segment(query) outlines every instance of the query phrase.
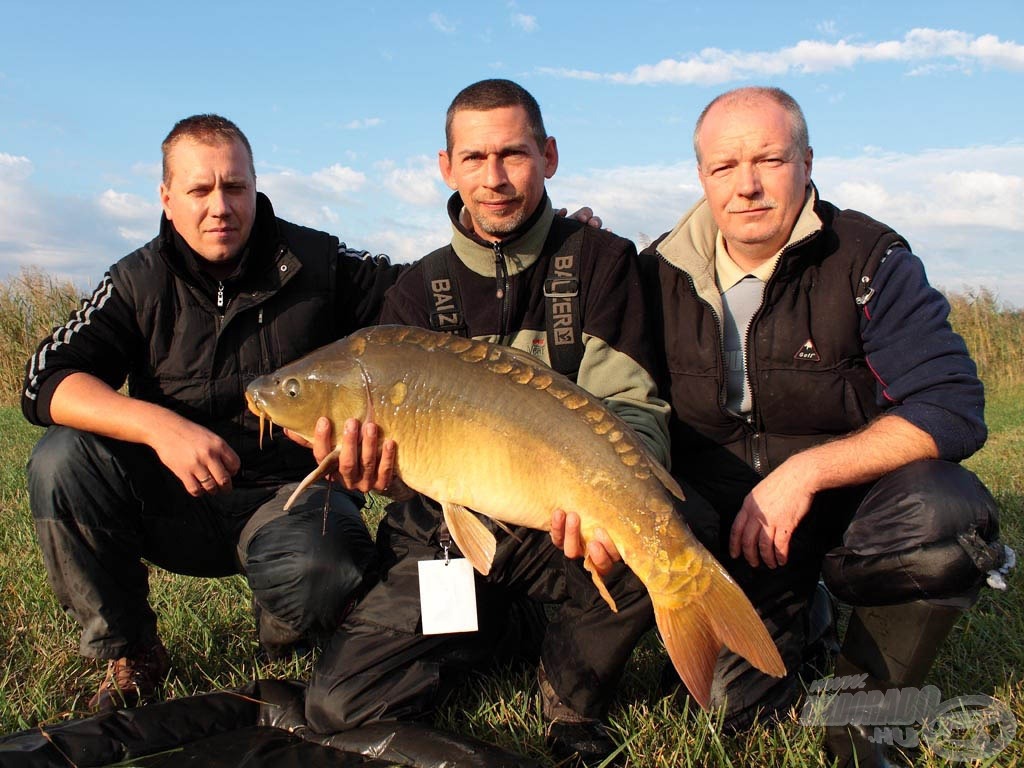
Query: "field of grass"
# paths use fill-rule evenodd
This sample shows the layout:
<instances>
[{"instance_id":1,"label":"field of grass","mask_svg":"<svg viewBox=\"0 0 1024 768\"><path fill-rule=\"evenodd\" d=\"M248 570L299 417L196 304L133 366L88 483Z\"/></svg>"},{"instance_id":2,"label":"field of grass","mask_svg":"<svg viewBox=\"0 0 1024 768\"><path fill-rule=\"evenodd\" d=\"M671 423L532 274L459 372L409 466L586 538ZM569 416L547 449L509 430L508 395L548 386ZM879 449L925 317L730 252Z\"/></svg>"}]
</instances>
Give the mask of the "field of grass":
<instances>
[{"instance_id":1,"label":"field of grass","mask_svg":"<svg viewBox=\"0 0 1024 768\"><path fill-rule=\"evenodd\" d=\"M25 487L24 464L40 431L26 424L15 404L21 372L0 382L7 407L0 407L0 734L85 715L85 703L103 674L101 664L77 656L77 629L57 604L49 588L34 539ZM681 712L654 694L664 654L653 633L635 652L611 715L612 725L630 757L630 766L829 766L820 750L821 730L797 723L798 709L779 728L759 728L736 738L720 736L715 713ZM259 659L247 585L241 577L213 580L179 577L154 569L151 600L160 618L159 630L172 654L173 669L167 692L172 697L239 686L256 677L307 678L312 664L307 657L269 664ZM994 492L1003 514L1003 540L1024 554L1024 364L1021 360L1022 317L989 304L975 324L980 330L966 330L972 305L992 297L965 298L954 319L974 351L990 391L987 415L991 433L988 445L967 463ZM1024 726L1024 577L1020 568L1011 575L1008 592L985 590L977 607L958 622L929 679L947 698L980 693L996 698ZM546 760L540 707L532 672L516 668L499 676L472 680L437 717L437 724ZM49 328L8 336L8 327L26 327L25 316L10 326L3 315L12 292L0 286L0 325L4 330L1 372L15 370ZM1024 765L1024 742L1019 738L999 755L975 765ZM908 764L924 768L953 764L925 749L908 752ZM1003 337L989 345L993 334Z\"/></svg>"}]
</instances>

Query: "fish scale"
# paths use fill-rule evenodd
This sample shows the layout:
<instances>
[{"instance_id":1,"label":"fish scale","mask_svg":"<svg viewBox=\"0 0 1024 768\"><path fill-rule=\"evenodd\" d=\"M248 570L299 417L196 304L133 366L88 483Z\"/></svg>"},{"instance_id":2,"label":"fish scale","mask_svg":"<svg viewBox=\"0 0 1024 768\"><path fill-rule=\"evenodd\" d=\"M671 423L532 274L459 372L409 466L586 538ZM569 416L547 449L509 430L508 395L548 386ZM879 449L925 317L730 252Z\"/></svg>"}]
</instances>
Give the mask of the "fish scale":
<instances>
[{"instance_id":1,"label":"fish scale","mask_svg":"<svg viewBox=\"0 0 1024 768\"><path fill-rule=\"evenodd\" d=\"M723 643L766 673L781 676L786 670L764 625L736 583L693 535L676 511L673 497L683 500L681 489L627 424L581 388L525 352L480 341L403 326L379 326L357 332L251 383L246 394L253 413L311 439L317 418L326 414L338 436L346 419L372 420L398 444L398 474L409 487L439 501L456 546L481 574L489 573L496 546L493 532L479 521L478 513L506 524L548 530L554 509L572 510L580 516L583 541L593 540L596 528L603 529L651 595L656 622L671 660L696 701L707 707L715 660ZM301 484L295 495L337 465L338 448ZM617 608L588 556L583 562L612 611Z\"/></svg>"}]
</instances>

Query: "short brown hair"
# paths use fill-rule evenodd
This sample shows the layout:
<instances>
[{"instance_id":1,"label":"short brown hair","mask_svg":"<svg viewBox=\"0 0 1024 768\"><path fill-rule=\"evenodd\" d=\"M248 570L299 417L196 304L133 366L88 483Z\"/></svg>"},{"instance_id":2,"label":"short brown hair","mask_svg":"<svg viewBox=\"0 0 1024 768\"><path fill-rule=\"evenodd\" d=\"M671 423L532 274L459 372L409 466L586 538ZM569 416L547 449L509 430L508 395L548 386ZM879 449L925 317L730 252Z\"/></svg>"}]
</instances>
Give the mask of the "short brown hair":
<instances>
[{"instance_id":1,"label":"short brown hair","mask_svg":"<svg viewBox=\"0 0 1024 768\"><path fill-rule=\"evenodd\" d=\"M806 120L801 108L794 98L780 88L760 86L749 86L731 90L721 94L711 101L702 111L695 126L693 137L694 152L699 165L700 161L700 152L698 144L698 135L707 114L717 104L724 101L740 102L751 101L760 98L767 98L782 107L790 116L792 127L792 139L794 147L804 156L809 148L809 136Z\"/></svg>"},{"instance_id":2,"label":"short brown hair","mask_svg":"<svg viewBox=\"0 0 1024 768\"><path fill-rule=\"evenodd\" d=\"M248 139L236 124L224 117L214 114L198 114L179 120L161 144L163 184L170 184L170 176L168 160L171 151L180 139L188 138L200 143L211 145L222 143L239 142L245 147L249 158L249 169L254 179L256 177L251 146Z\"/></svg>"},{"instance_id":3,"label":"short brown hair","mask_svg":"<svg viewBox=\"0 0 1024 768\"><path fill-rule=\"evenodd\" d=\"M455 113L462 110L485 111L506 107L520 106L525 110L529 127L538 146L543 151L548 136L544 127L540 108L535 98L517 83L504 79L486 79L470 85L458 93L447 110L445 130L447 152L451 153L453 148L452 125Z\"/></svg>"}]
</instances>

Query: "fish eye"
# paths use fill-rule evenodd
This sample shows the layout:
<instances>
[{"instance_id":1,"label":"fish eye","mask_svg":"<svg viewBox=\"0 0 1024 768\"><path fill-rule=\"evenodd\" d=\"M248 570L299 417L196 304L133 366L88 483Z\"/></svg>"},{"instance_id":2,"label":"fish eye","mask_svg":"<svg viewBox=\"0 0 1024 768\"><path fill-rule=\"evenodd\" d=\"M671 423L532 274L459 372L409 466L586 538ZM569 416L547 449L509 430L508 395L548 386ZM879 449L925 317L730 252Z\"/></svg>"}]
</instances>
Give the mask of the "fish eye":
<instances>
[{"instance_id":1,"label":"fish eye","mask_svg":"<svg viewBox=\"0 0 1024 768\"><path fill-rule=\"evenodd\" d=\"M298 379L290 378L283 383L283 390L288 397L295 398L299 393L300 387Z\"/></svg>"}]
</instances>

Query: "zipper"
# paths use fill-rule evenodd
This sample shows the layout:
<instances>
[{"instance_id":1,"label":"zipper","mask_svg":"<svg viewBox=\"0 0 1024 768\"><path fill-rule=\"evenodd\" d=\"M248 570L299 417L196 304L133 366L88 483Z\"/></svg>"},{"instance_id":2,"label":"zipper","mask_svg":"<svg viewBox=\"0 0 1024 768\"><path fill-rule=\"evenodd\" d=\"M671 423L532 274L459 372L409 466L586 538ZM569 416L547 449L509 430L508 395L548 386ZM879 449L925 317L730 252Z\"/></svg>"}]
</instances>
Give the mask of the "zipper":
<instances>
[{"instance_id":1,"label":"zipper","mask_svg":"<svg viewBox=\"0 0 1024 768\"><path fill-rule=\"evenodd\" d=\"M760 446L762 438L757 417L757 404L754 394L754 389L750 363L751 330L764 307L764 297L767 293L773 274L765 284L761 305L750 319L744 332L745 340L743 348L743 354L744 376L751 395L751 409L746 418L746 422L752 433L750 437L751 453L753 468L762 478L766 474Z\"/></svg>"},{"instance_id":2,"label":"zipper","mask_svg":"<svg viewBox=\"0 0 1024 768\"><path fill-rule=\"evenodd\" d=\"M725 409L727 399L726 394L727 383L725 367L726 352L721 318L716 313L713 306L699 294L692 276L686 271L679 269L682 274L686 276L691 292L708 310L714 319L717 336L719 343L718 370L720 385L718 395L718 405L721 412L734 419L735 415ZM748 442L750 446L752 465L756 472L763 477L764 464L760 449L761 435L755 418L756 408L753 388L751 385L751 413L741 420L749 431ZM745 374L749 382L750 376L748 352L749 348L749 332L761 310L760 307L746 328L747 342L744 348L744 362ZM659 256L671 266L674 266L663 257L659 251Z\"/></svg>"},{"instance_id":3,"label":"zipper","mask_svg":"<svg viewBox=\"0 0 1024 768\"><path fill-rule=\"evenodd\" d=\"M221 310L221 314L223 314L225 306L225 287L223 281L218 281L216 303L217 307Z\"/></svg>"},{"instance_id":4,"label":"zipper","mask_svg":"<svg viewBox=\"0 0 1024 768\"><path fill-rule=\"evenodd\" d=\"M267 341L265 336L264 317L264 309L261 305L258 310L257 319L257 335L259 339L262 361L261 372L268 373L271 371Z\"/></svg>"},{"instance_id":5,"label":"zipper","mask_svg":"<svg viewBox=\"0 0 1024 768\"><path fill-rule=\"evenodd\" d=\"M509 303L508 299L509 285L509 277L504 254L500 242L493 242L493 247L495 262L496 297L499 303L498 313L499 317L499 332L502 338L508 334L508 323Z\"/></svg>"}]
</instances>

